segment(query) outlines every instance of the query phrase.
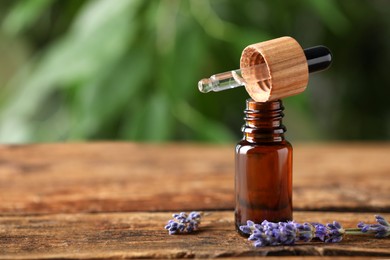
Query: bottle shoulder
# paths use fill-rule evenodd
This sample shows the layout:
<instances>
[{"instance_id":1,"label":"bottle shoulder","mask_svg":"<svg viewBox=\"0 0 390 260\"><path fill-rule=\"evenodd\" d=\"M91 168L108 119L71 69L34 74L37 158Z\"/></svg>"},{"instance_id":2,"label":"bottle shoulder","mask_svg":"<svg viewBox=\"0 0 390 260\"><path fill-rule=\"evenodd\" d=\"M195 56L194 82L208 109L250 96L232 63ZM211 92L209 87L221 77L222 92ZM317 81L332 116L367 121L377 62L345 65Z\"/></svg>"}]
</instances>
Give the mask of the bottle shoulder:
<instances>
[{"instance_id":1,"label":"bottle shoulder","mask_svg":"<svg viewBox=\"0 0 390 260\"><path fill-rule=\"evenodd\" d=\"M255 143L249 142L245 140L242 140L236 144L236 153L254 153L267 151L271 151L286 150L290 152L292 152L293 148L291 144L291 143L286 140L284 140L280 142L263 142Z\"/></svg>"},{"instance_id":2,"label":"bottle shoulder","mask_svg":"<svg viewBox=\"0 0 390 260\"><path fill-rule=\"evenodd\" d=\"M260 146L287 146L292 147L291 143L285 139L281 141L277 142L250 142L244 139L242 139L242 140L238 142L236 146L251 146L255 147Z\"/></svg>"}]
</instances>

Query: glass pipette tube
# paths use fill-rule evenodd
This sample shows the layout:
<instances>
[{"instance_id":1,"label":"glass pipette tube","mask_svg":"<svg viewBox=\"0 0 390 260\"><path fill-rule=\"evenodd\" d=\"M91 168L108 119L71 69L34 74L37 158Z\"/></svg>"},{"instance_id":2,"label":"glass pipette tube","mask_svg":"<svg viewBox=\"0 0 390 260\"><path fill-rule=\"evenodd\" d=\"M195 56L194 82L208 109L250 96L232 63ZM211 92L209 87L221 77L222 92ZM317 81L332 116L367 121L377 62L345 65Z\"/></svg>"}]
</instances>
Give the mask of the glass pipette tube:
<instances>
[{"instance_id":1,"label":"glass pipette tube","mask_svg":"<svg viewBox=\"0 0 390 260\"><path fill-rule=\"evenodd\" d=\"M212 91L216 92L234 88L248 84L267 80L271 79L266 63L260 63L260 64L239 70L235 70L214 75L209 78L203 79L198 82L198 87L201 92L206 93ZM309 74L310 73L321 71L327 69L331 64L332 60L332 56L330 51L327 47L323 46L315 46L304 50L307 61Z\"/></svg>"},{"instance_id":2,"label":"glass pipette tube","mask_svg":"<svg viewBox=\"0 0 390 260\"><path fill-rule=\"evenodd\" d=\"M225 72L213 75L209 78L205 78L199 81L198 84L199 91L205 93L212 91L216 92L239 87L245 85L249 83L255 83L261 81L267 80L271 78L266 63L262 63L246 68Z\"/></svg>"}]
</instances>

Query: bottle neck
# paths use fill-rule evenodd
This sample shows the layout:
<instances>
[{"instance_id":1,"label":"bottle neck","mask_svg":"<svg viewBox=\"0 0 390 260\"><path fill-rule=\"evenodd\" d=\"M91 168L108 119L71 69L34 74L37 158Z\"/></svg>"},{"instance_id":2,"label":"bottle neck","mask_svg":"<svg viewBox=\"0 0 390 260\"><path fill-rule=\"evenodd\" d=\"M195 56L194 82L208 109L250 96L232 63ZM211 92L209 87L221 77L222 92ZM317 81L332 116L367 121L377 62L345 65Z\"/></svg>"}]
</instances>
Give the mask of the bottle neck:
<instances>
[{"instance_id":1,"label":"bottle neck","mask_svg":"<svg viewBox=\"0 0 390 260\"><path fill-rule=\"evenodd\" d=\"M249 98L246 102L246 108L244 111L245 115L244 119L246 124L241 128L244 135L243 139L247 141L252 143L263 142L281 142L285 140L284 136L284 132L286 132L286 127L282 124L283 112L284 108L281 100L272 101L266 102L256 102Z\"/></svg>"}]
</instances>

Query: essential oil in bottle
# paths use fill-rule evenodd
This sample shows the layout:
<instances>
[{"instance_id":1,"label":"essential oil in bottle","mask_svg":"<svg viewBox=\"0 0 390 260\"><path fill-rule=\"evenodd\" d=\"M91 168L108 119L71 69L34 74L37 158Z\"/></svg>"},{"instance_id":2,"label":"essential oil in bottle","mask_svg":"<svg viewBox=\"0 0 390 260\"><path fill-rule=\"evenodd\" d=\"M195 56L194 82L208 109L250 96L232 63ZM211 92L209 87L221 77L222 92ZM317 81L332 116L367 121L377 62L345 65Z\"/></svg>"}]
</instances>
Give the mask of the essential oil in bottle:
<instances>
[{"instance_id":1,"label":"essential oil in bottle","mask_svg":"<svg viewBox=\"0 0 390 260\"><path fill-rule=\"evenodd\" d=\"M239 233L243 235L238 226L245 225L247 220L251 220L256 223L260 223L264 220L275 222L292 220L292 145L283 137L286 129L282 122L284 108L281 100L265 102L256 102L251 99L246 100L245 120L245 124L242 128L243 138L236 146L235 193L236 204L235 209L235 225Z\"/></svg>"}]
</instances>

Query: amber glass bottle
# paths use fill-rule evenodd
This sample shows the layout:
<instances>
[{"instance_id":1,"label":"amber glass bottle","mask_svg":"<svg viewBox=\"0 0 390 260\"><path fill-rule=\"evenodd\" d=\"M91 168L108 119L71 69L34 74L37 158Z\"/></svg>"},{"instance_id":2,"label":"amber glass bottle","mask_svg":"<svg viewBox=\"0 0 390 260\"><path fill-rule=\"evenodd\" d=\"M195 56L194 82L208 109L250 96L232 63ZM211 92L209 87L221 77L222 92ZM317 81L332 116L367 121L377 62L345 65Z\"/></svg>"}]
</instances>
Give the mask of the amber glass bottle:
<instances>
[{"instance_id":1,"label":"amber glass bottle","mask_svg":"<svg viewBox=\"0 0 390 260\"><path fill-rule=\"evenodd\" d=\"M246 220L251 220L256 223L260 223L265 220L274 222L292 220L292 145L283 137L286 129L282 123L283 113L284 108L281 100L266 102L256 102L251 99L246 100L245 120L245 124L242 129L244 136L242 140L236 145L235 194L236 198L235 217L235 222L237 230L239 231L238 226L246 224Z\"/></svg>"}]
</instances>

